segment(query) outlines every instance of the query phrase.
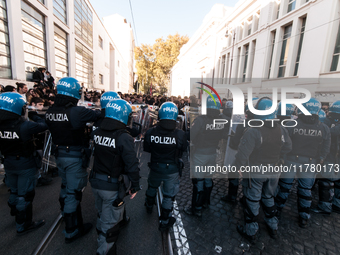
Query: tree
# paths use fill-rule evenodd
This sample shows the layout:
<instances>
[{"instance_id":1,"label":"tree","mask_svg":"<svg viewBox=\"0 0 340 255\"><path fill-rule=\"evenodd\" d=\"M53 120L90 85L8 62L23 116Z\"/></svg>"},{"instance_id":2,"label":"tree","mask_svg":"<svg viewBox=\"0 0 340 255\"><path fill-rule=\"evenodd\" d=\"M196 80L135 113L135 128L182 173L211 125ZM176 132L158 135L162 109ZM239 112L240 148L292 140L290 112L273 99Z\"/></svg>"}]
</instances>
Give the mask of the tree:
<instances>
[{"instance_id":1,"label":"tree","mask_svg":"<svg viewBox=\"0 0 340 255\"><path fill-rule=\"evenodd\" d=\"M143 44L139 47L135 47L135 56L138 79L139 84L141 84L141 89L145 94L150 88L151 83L153 87L153 91L158 91L163 94L167 92L170 81L170 73L172 68L178 61L178 57L181 48L184 44L188 42L189 38L186 36L180 36L178 33L174 35L169 35L165 41L163 38L158 38L152 46L147 44ZM157 85L159 89L155 87Z\"/></svg>"}]
</instances>

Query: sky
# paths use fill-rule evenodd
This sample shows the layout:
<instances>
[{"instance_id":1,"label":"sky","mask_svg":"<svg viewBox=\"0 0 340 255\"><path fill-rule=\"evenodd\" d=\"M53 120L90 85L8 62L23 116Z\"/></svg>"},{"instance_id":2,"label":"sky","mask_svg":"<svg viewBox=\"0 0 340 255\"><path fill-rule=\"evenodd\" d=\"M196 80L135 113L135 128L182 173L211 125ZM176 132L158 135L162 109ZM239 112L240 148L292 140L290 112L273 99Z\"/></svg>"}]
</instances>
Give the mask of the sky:
<instances>
[{"instance_id":1,"label":"sky","mask_svg":"<svg viewBox=\"0 0 340 255\"><path fill-rule=\"evenodd\" d=\"M219 3L232 7L239 1L235 0L222 0L218 1L210 0L131 0L132 7L137 35L137 42L139 47L142 44L153 44L157 38L163 37L164 39L170 34L174 34L177 32L181 35L188 35L189 39L201 25L206 14L208 14L214 4ZM129 0L90 0L93 7L100 18L117 13L126 18L131 24L134 30L131 14Z\"/></svg>"}]
</instances>

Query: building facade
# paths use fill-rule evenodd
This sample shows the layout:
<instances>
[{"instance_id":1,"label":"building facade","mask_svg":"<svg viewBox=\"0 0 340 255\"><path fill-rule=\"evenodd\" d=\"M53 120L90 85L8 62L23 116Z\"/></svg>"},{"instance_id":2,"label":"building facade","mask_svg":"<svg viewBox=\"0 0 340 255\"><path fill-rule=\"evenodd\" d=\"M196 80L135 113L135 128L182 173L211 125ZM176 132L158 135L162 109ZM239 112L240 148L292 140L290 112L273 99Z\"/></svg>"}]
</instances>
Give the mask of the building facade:
<instances>
[{"instance_id":1,"label":"building facade","mask_svg":"<svg viewBox=\"0 0 340 255\"><path fill-rule=\"evenodd\" d=\"M76 77L87 89L108 90L115 90L125 92L131 91L132 83L129 79L129 73L133 68L133 62L124 58L124 52L115 43L88 0L0 0L1 15L0 19L1 25L0 30L1 36L0 45L2 49L0 53L0 84L7 85L13 85L19 81L23 81L30 85L33 85L32 79L33 73L38 67L44 67L49 70L56 80L67 76ZM134 36L127 39L132 41Z\"/></svg>"},{"instance_id":2,"label":"building facade","mask_svg":"<svg viewBox=\"0 0 340 255\"><path fill-rule=\"evenodd\" d=\"M213 75L213 68L214 64L218 58L217 37L216 30L226 16L227 17L232 12L233 8L227 7L221 4L215 4L210 12L205 17L202 24L190 39L181 49L178 58L179 60L173 68L171 74L170 89L169 94L174 95L188 96L190 88L190 79L195 78L211 78Z\"/></svg>"},{"instance_id":3,"label":"building facade","mask_svg":"<svg viewBox=\"0 0 340 255\"><path fill-rule=\"evenodd\" d=\"M226 13L211 32L210 39L216 39L215 48L210 49L210 55L214 55L211 65L204 65L205 74L198 75L203 65L197 65L197 61L191 65L196 66L196 75L191 78L215 78L214 83L235 85L246 91L248 87L252 87L256 95L260 96L271 95L272 87L294 86L305 87L315 96L324 102L331 102L340 98L340 88L339 83L340 71L339 59L340 51L340 2L336 0L263 0L256 1L248 0L240 0L230 12ZM172 84L173 88L177 87L176 80L181 78L176 69L180 67L185 58L185 47L182 48L179 61L173 70ZM190 86L190 82L185 84L187 95ZM232 96L225 93L224 97ZM199 51L196 55L203 55ZM182 73L186 71L182 69Z\"/></svg>"},{"instance_id":4,"label":"building facade","mask_svg":"<svg viewBox=\"0 0 340 255\"><path fill-rule=\"evenodd\" d=\"M128 83L130 86L128 91L132 91L132 86L134 79L134 52L135 42L131 25L125 18L118 14L114 14L103 18L104 25L106 28L110 36L115 43L117 47L121 50L125 62L124 64L128 66L128 69L124 69L124 73L121 74L117 79L116 85ZM117 91L121 88L117 87Z\"/></svg>"}]
</instances>

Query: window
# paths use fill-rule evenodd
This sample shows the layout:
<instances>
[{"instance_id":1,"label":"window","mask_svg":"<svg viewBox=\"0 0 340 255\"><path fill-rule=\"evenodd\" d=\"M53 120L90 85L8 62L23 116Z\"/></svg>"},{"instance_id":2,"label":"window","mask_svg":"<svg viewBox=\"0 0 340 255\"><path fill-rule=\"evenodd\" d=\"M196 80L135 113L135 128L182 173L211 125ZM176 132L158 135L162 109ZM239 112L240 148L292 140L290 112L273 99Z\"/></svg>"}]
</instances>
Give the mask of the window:
<instances>
[{"instance_id":1,"label":"window","mask_svg":"<svg viewBox=\"0 0 340 255\"><path fill-rule=\"evenodd\" d=\"M99 74L99 84L101 84L102 86L103 82L103 75L101 74Z\"/></svg>"},{"instance_id":2,"label":"window","mask_svg":"<svg viewBox=\"0 0 340 255\"><path fill-rule=\"evenodd\" d=\"M233 31L228 35L227 42L227 47L230 47L231 45L232 40L234 35L234 31Z\"/></svg>"},{"instance_id":3,"label":"window","mask_svg":"<svg viewBox=\"0 0 340 255\"><path fill-rule=\"evenodd\" d=\"M290 40L292 29L292 25L290 25L285 27L284 32L283 40L282 45L280 60L279 64L279 68L278 77L283 77L285 76L285 72L287 61L289 48Z\"/></svg>"},{"instance_id":4,"label":"window","mask_svg":"<svg viewBox=\"0 0 340 255\"><path fill-rule=\"evenodd\" d=\"M252 52L250 52L249 60L248 60L250 64L250 66L246 68L251 68L249 72L248 73L248 77L249 75L248 79L251 80L252 76L253 69L254 65L255 56L256 48L256 40L252 41Z\"/></svg>"},{"instance_id":5,"label":"window","mask_svg":"<svg viewBox=\"0 0 340 255\"><path fill-rule=\"evenodd\" d=\"M272 65L272 61L274 49L275 44L276 30L272 32L271 33L271 52L269 65L268 78L269 79L270 77Z\"/></svg>"},{"instance_id":6,"label":"window","mask_svg":"<svg viewBox=\"0 0 340 255\"><path fill-rule=\"evenodd\" d=\"M67 34L62 30L58 27L56 26L55 25L54 30L55 54L56 75L57 80L68 76L68 47Z\"/></svg>"},{"instance_id":7,"label":"window","mask_svg":"<svg viewBox=\"0 0 340 255\"><path fill-rule=\"evenodd\" d=\"M294 10L295 8L296 0L289 0L287 13L289 13L289 12Z\"/></svg>"},{"instance_id":8,"label":"window","mask_svg":"<svg viewBox=\"0 0 340 255\"><path fill-rule=\"evenodd\" d=\"M226 65L224 77L224 84L227 84L227 80L229 68L230 52L229 54L228 52L226 60Z\"/></svg>"},{"instance_id":9,"label":"window","mask_svg":"<svg viewBox=\"0 0 340 255\"><path fill-rule=\"evenodd\" d=\"M254 23L255 22L254 28L254 32L256 32L258 30L260 18L260 10L259 10L254 17L255 17Z\"/></svg>"},{"instance_id":10,"label":"window","mask_svg":"<svg viewBox=\"0 0 340 255\"><path fill-rule=\"evenodd\" d=\"M7 8L5 0L0 0L0 78L12 79L11 67L10 48L8 30L7 12L6 11Z\"/></svg>"},{"instance_id":11,"label":"window","mask_svg":"<svg viewBox=\"0 0 340 255\"><path fill-rule=\"evenodd\" d=\"M53 11L55 16L60 19L60 20L66 24L67 22L66 2L66 1L67 0L53 0Z\"/></svg>"},{"instance_id":12,"label":"window","mask_svg":"<svg viewBox=\"0 0 340 255\"><path fill-rule=\"evenodd\" d=\"M243 36L243 23L239 28L239 41L242 40Z\"/></svg>"},{"instance_id":13,"label":"window","mask_svg":"<svg viewBox=\"0 0 340 255\"><path fill-rule=\"evenodd\" d=\"M239 47L237 52L236 59L235 68L236 66L235 70L236 68L235 72L236 70L236 77L239 78L238 73L239 75L239 68L241 53L241 47Z\"/></svg>"},{"instance_id":14,"label":"window","mask_svg":"<svg viewBox=\"0 0 340 255\"><path fill-rule=\"evenodd\" d=\"M103 49L103 40L99 35L99 47Z\"/></svg>"},{"instance_id":15,"label":"window","mask_svg":"<svg viewBox=\"0 0 340 255\"><path fill-rule=\"evenodd\" d=\"M221 70L220 71L221 67L221 64L220 66L221 62L221 58L219 58L217 65L217 76L215 77L219 77L217 79L217 83L219 83L220 72Z\"/></svg>"},{"instance_id":16,"label":"window","mask_svg":"<svg viewBox=\"0 0 340 255\"><path fill-rule=\"evenodd\" d=\"M252 20L248 21L248 28L247 35L249 36L251 33L253 20L251 19Z\"/></svg>"},{"instance_id":17,"label":"window","mask_svg":"<svg viewBox=\"0 0 340 255\"><path fill-rule=\"evenodd\" d=\"M249 49L249 44L245 46L244 47L245 52L244 59L244 64L242 78L242 82L245 82L246 80L246 74L248 61Z\"/></svg>"},{"instance_id":18,"label":"window","mask_svg":"<svg viewBox=\"0 0 340 255\"><path fill-rule=\"evenodd\" d=\"M297 76L299 65L300 58L302 46L304 35L306 22L306 18L303 18L302 21L301 31L300 36L298 50L296 61L294 72L294 76Z\"/></svg>"},{"instance_id":19,"label":"window","mask_svg":"<svg viewBox=\"0 0 340 255\"><path fill-rule=\"evenodd\" d=\"M74 0L75 18L75 33L79 36L92 48L93 44L93 28L92 17L92 13L89 7L85 2L85 0Z\"/></svg>"},{"instance_id":20,"label":"window","mask_svg":"<svg viewBox=\"0 0 340 255\"><path fill-rule=\"evenodd\" d=\"M280 18L279 17L280 9L280 2L278 2L277 5L277 10L276 19Z\"/></svg>"},{"instance_id":21,"label":"window","mask_svg":"<svg viewBox=\"0 0 340 255\"><path fill-rule=\"evenodd\" d=\"M332 60L331 67L330 71L337 71L338 64L339 60L340 50L340 26L339 24L339 29L337 35L336 43L335 46Z\"/></svg>"},{"instance_id":22,"label":"window","mask_svg":"<svg viewBox=\"0 0 340 255\"><path fill-rule=\"evenodd\" d=\"M44 0L37 0L40 2L43 4L44 4Z\"/></svg>"},{"instance_id":23,"label":"window","mask_svg":"<svg viewBox=\"0 0 340 255\"><path fill-rule=\"evenodd\" d=\"M118 68L120 65L119 59L117 65L118 63Z\"/></svg>"},{"instance_id":24,"label":"window","mask_svg":"<svg viewBox=\"0 0 340 255\"><path fill-rule=\"evenodd\" d=\"M87 88L92 88L93 86L93 53L87 48L77 40L75 41L76 53L76 77L80 83L84 85Z\"/></svg>"},{"instance_id":25,"label":"window","mask_svg":"<svg viewBox=\"0 0 340 255\"><path fill-rule=\"evenodd\" d=\"M45 17L39 13L25 2L21 0L21 6L23 38L24 56L26 75L26 80L32 80L33 76L33 72L39 67L43 67L47 68L46 53L46 47L45 24Z\"/></svg>"},{"instance_id":26,"label":"window","mask_svg":"<svg viewBox=\"0 0 340 255\"><path fill-rule=\"evenodd\" d=\"M226 59L226 55L224 55L223 54L222 59L221 70L222 68L221 73L222 83L223 85L223 82L225 74L225 69Z\"/></svg>"}]
</instances>

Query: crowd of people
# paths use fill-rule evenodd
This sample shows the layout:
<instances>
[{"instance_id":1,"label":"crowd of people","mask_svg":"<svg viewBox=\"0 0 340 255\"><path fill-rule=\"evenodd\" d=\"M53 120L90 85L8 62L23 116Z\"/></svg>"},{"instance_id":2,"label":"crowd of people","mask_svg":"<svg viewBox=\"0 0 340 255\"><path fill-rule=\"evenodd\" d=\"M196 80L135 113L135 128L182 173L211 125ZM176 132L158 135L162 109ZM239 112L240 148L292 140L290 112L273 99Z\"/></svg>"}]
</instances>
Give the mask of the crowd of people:
<instances>
[{"instance_id":1,"label":"crowd of people","mask_svg":"<svg viewBox=\"0 0 340 255\"><path fill-rule=\"evenodd\" d=\"M168 102L173 102L181 108L185 106L189 106L190 104L190 98L186 96L182 98L181 96L174 96L152 95L154 96L138 93L140 94L134 93L122 93L118 91L119 92L117 92L121 99L122 99L126 101L131 104L144 104L156 106L160 107L163 103ZM86 90L84 94L84 100L88 102L93 102L91 103L99 104L100 100L102 94L105 93L105 90L100 91L90 91Z\"/></svg>"}]
</instances>

